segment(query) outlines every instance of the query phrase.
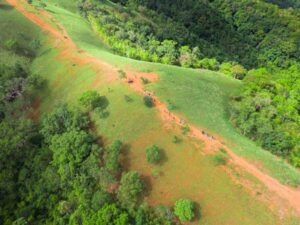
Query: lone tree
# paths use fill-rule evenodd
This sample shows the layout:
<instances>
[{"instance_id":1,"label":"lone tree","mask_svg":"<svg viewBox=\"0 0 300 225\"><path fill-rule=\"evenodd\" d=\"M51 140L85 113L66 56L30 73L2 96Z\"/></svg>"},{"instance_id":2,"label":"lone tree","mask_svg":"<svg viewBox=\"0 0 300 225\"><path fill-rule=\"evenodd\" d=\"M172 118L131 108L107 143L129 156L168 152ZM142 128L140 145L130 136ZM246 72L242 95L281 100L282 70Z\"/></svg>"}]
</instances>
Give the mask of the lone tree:
<instances>
[{"instance_id":1,"label":"lone tree","mask_svg":"<svg viewBox=\"0 0 300 225\"><path fill-rule=\"evenodd\" d=\"M155 164L159 162L161 160L162 156L161 152L157 146L155 145L153 145L149 147L146 150L146 157L148 162L151 163Z\"/></svg>"},{"instance_id":2,"label":"lone tree","mask_svg":"<svg viewBox=\"0 0 300 225\"><path fill-rule=\"evenodd\" d=\"M84 92L79 99L79 103L83 106L89 110L93 110L98 107L101 107L102 103L100 94L96 91L86 91L88 92Z\"/></svg>"},{"instance_id":3,"label":"lone tree","mask_svg":"<svg viewBox=\"0 0 300 225\"><path fill-rule=\"evenodd\" d=\"M194 204L191 200L185 199L181 199L176 201L174 211L175 215L180 219L180 221L184 222L185 221L190 221L193 219L194 215L194 208L195 208Z\"/></svg>"},{"instance_id":4,"label":"lone tree","mask_svg":"<svg viewBox=\"0 0 300 225\"><path fill-rule=\"evenodd\" d=\"M144 96L144 104L148 107L150 108L154 106L154 102L152 97L150 96Z\"/></svg>"},{"instance_id":5,"label":"lone tree","mask_svg":"<svg viewBox=\"0 0 300 225\"><path fill-rule=\"evenodd\" d=\"M139 197L143 190L144 186L144 184L140 178L138 172L134 171L130 171L122 176L119 188L117 192L117 196L123 207L129 208L132 209L137 205Z\"/></svg>"}]
</instances>

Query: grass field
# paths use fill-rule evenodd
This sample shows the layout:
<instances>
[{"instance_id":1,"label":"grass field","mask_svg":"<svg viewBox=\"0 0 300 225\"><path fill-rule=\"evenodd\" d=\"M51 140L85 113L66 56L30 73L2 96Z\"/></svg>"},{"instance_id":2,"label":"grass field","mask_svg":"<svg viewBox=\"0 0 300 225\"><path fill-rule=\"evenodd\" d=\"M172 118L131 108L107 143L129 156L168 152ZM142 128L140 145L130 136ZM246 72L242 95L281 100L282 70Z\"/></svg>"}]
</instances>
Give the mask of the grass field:
<instances>
[{"instance_id":1,"label":"grass field","mask_svg":"<svg viewBox=\"0 0 300 225\"><path fill-rule=\"evenodd\" d=\"M26 33L28 29L32 29L32 38L39 37L44 43L39 55L33 63L32 71L39 74L48 81L48 85L44 92L38 94L37 98L40 102L40 108L41 112L51 111L59 104L67 102L71 104L76 104L78 97L86 90L95 89L107 97L109 104L107 109L109 113L108 118L100 118L97 114L92 115L95 122L96 131L103 136L104 142L110 142L116 139L121 139L127 146L122 158L123 165L127 168L137 170L141 173L148 186L146 199L151 205L162 204L173 205L176 199L185 197L193 199L201 208L201 219L197 218L192 224L227 224L236 225L245 224L250 225L299 224L299 219L288 217L280 221L278 214L260 201L245 188L237 184L226 174L222 168L215 166L210 156L201 154L201 147L196 147L193 142L176 129L165 129L156 110L147 108L143 105L142 96L136 93L120 82L106 83L104 78L105 74L95 71L89 66L78 66L68 59L61 58L61 50L53 48L46 37L42 35L38 28L14 10L0 10L0 28L7 27L8 22L11 27L15 27L19 33ZM66 26L70 35L81 48L120 68L128 66L146 71L156 71L160 76L160 82L150 86L161 99L165 101L170 100L176 107L176 112L190 121L222 136L233 146L236 152L253 160L263 162L265 168L284 182L298 183L300 180L298 172L256 146L248 140L237 134L228 122L227 107L228 94L238 90L241 84L222 75L207 71L199 71L131 60L111 54L90 29L87 23L78 16L49 3L47 9ZM145 149L150 144L157 144L165 152L165 160L155 168L146 162ZM75 6L69 5L70 1L51 1L54 5L62 3L73 11ZM183 140L180 144L171 143L174 134ZM125 101L124 95L132 97L132 102ZM5 38L15 34L12 30ZM94 82L100 78L102 82ZM0 38L4 36L1 31Z\"/></svg>"}]
</instances>

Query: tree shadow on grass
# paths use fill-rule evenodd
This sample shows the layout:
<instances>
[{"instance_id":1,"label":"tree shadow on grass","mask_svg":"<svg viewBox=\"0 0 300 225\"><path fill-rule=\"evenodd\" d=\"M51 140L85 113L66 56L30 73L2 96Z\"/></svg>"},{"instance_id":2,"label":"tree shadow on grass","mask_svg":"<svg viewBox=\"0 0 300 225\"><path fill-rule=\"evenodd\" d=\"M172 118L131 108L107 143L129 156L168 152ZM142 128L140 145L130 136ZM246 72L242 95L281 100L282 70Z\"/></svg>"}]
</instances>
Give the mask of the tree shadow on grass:
<instances>
[{"instance_id":1,"label":"tree shadow on grass","mask_svg":"<svg viewBox=\"0 0 300 225\"><path fill-rule=\"evenodd\" d=\"M7 4L0 3L0 10L7 10L5 11L11 10L15 7L12 6Z\"/></svg>"},{"instance_id":2,"label":"tree shadow on grass","mask_svg":"<svg viewBox=\"0 0 300 225\"><path fill-rule=\"evenodd\" d=\"M192 220L193 222L198 221L200 220L202 215L201 210L201 206L196 202L194 202L195 207L194 212L194 218Z\"/></svg>"},{"instance_id":3,"label":"tree shadow on grass","mask_svg":"<svg viewBox=\"0 0 300 225\"><path fill-rule=\"evenodd\" d=\"M97 103L97 107L94 110L99 116L101 119L107 119L105 118L109 117L110 113L107 109L109 105L109 101L106 96L101 96L98 101Z\"/></svg>"},{"instance_id":4,"label":"tree shadow on grass","mask_svg":"<svg viewBox=\"0 0 300 225\"><path fill-rule=\"evenodd\" d=\"M129 154L131 147L131 145L129 144L123 144L123 145L121 149L121 155L122 153L121 159L121 163L124 169L125 170L127 171L128 169L129 171L130 165L131 167Z\"/></svg>"},{"instance_id":5,"label":"tree shadow on grass","mask_svg":"<svg viewBox=\"0 0 300 225\"><path fill-rule=\"evenodd\" d=\"M156 164L161 165L162 165L168 161L168 158L164 149L159 149L160 155L160 159L158 163Z\"/></svg>"},{"instance_id":6,"label":"tree shadow on grass","mask_svg":"<svg viewBox=\"0 0 300 225\"><path fill-rule=\"evenodd\" d=\"M105 110L109 105L110 104L108 98L105 96L101 96L100 99L100 104L102 109Z\"/></svg>"},{"instance_id":7,"label":"tree shadow on grass","mask_svg":"<svg viewBox=\"0 0 300 225\"><path fill-rule=\"evenodd\" d=\"M151 176L143 175L142 174L141 178L144 183L144 187L143 196L149 196L152 190L152 181Z\"/></svg>"}]
</instances>

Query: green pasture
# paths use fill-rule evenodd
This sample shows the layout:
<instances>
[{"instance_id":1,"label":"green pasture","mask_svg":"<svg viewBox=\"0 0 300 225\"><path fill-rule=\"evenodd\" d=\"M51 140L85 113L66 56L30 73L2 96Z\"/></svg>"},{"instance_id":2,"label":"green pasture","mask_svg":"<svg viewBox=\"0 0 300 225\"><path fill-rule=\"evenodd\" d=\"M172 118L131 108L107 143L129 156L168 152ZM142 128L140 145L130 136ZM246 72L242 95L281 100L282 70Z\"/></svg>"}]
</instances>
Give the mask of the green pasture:
<instances>
[{"instance_id":1,"label":"green pasture","mask_svg":"<svg viewBox=\"0 0 300 225\"><path fill-rule=\"evenodd\" d=\"M212 133L218 134L224 138L229 146L238 154L245 157L258 164L262 165L261 169L267 172L285 184L296 186L300 184L300 172L281 159L262 149L249 139L239 134L229 121L228 109L230 96L238 92L241 87L241 82L212 71L187 69L173 66L138 61L115 55L108 50L101 40L92 30L84 19L79 15L62 7L68 3L68 7L75 8L74 4L67 0L61 1L50 0L46 9L65 26L69 34L78 46L80 48L119 68L126 67L145 72L150 71L154 71L160 75L160 82L155 84L151 87L160 98L165 102L169 101L176 106L175 111L190 122L203 128Z\"/></svg>"}]
</instances>

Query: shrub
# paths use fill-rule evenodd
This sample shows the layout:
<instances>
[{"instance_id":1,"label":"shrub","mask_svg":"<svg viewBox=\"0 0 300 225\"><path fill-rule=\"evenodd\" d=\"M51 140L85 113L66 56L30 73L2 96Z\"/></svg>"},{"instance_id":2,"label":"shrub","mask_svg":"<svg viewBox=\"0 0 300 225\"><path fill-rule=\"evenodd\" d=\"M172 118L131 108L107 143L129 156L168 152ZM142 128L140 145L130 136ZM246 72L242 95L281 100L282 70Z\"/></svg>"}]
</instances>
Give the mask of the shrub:
<instances>
[{"instance_id":1,"label":"shrub","mask_svg":"<svg viewBox=\"0 0 300 225\"><path fill-rule=\"evenodd\" d=\"M127 102L132 102L133 100L130 96L126 95L124 95L124 100Z\"/></svg>"},{"instance_id":2,"label":"shrub","mask_svg":"<svg viewBox=\"0 0 300 225\"><path fill-rule=\"evenodd\" d=\"M173 138L172 142L175 144L177 144L181 142L181 141L177 136L173 136Z\"/></svg>"},{"instance_id":3,"label":"shrub","mask_svg":"<svg viewBox=\"0 0 300 225\"><path fill-rule=\"evenodd\" d=\"M217 166L218 165L225 165L227 163L227 159L224 155L218 154L217 154L213 156L213 160L215 165Z\"/></svg>"},{"instance_id":4,"label":"shrub","mask_svg":"<svg viewBox=\"0 0 300 225\"><path fill-rule=\"evenodd\" d=\"M187 134L190 130L191 129L187 126L185 126L181 128L183 134Z\"/></svg>"},{"instance_id":5,"label":"shrub","mask_svg":"<svg viewBox=\"0 0 300 225\"><path fill-rule=\"evenodd\" d=\"M219 151L225 154L227 153L226 149L222 147L218 149L220 150Z\"/></svg>"},{"instance_id":6,"label":"shrub","mask_svg":"<svg viewBox=\"0 0 300 225\"><path fill-rule=\"evenodd\" d=\"M161 160L162 156L160 151L158 147L155 145L153 145L149 147L146 150L146 156L147 160L149 163L153 163L153 164L157 163Z\"/></svg>"},{"instance_id":7,"label":"shrub","mask_svg":"<svg viewBox=\"0 0 300 225\"><path fill-rule=\"evenodd\" d=\"M175 204L174 211L175 215L179 217L178 218L183 222L186 221L190 221L193 219L194 215L194 208L195 208L194 204L191 200L185 199L179 199L181 200L177 200Z\"/></svg>"},{"instance_id":8,"label":"shrub","mask_svg":"<svg viewBox=\"0 0 300 225\"><path fill-rule=\"evenodd\" d=\"M142 83L145 85L150 83L150 82L147 78L141 77Z\"/></svg>"},{"instance_id":9,"label":"shrub","mask_svg":"<svg viewBox=\"0 0 300 225\"><path fill-rule=\"evenodd\" d=\"M121 79L126 78L126 73L122 70L118 70L120 80Z\"/></svg>"},{"instance_id":10,"label":"shrub","mask_svg":"<svg viewBox=\"0 0 300 225\"><path fill-rule=\"evenodd\" d=\"M236 64L238 65L234 65L231 69L232 75L235 79L240 79L240 80L244 78L246 75L247 71L242 65Z\"/></svg>"},{"instance_id":11,"label":"shrub","mask_svg":"<svg viewBox=\"0 0 300 225\"><path fill-rule=\"evenodd\" d=\"M150 108L154 106L153 98L150 96L144 96L144 104L148 107Z\"/></svg>"},{"instance_id":12,"label":"shrub","mask_svg":"<svg viewBox=\"0 0 300 225\"><path fill-rule=\"evenodd\" d=\"M175 110L176 108L176 106L169 100L167 100L167 107L169 111Z\"/></svg>"},{"instance_id":13,"label":"shrub","mask_svg":"<svg viewBox=\"0 0 300 225\"><path fill-rule=\"evenodd\" d=\"M198 65L197 66L204 69L214 70L218 70L219 68L219 62L214 58L205 58L203 59L198 61Z\"/></svg>"},{"instance_id":14,"label":"shrub","mask_svg":"<svg viewBox=\"0 0 300 225\"><path fill-rule=\"evenodd\" d=\"M122 176L119 188L117 192L117 196L122 205L127 208L133 209L136 205L138 201L139 197L142 192L144 187L144 183L141 181L140 176L137 172L133 171L130 171Z\"/></svg>"},{"instance_id":15,"label":"shrub","mask_svg":"<svg viewBox=\"0 0 300 225\"><path fill-rule=\"evenodd\" d=\"M83 93L79 99L79 103L83 106L90 110L92 110L96 108L101 106L101 98L100 94L96 91L87 91Z\"/></svg>"}]
</instances>

